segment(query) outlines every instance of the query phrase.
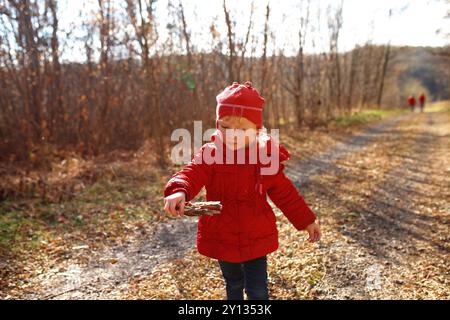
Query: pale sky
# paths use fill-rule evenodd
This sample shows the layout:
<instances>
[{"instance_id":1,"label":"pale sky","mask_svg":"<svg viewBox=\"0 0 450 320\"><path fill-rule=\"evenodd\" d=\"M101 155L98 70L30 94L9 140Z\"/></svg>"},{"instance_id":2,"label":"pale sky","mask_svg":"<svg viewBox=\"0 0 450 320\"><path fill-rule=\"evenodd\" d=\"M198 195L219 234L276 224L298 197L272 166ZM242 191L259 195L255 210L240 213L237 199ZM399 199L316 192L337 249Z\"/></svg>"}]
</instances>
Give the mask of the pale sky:
<instances>
[{"instance_id":1,"label":"pale sky","mask_svg":"<svg viewBox=\"0 0 450 320\"><path fill-rule=\"evenodd\" d=\"M394 45L425 46L442 46L450 44L450 39L443 34L450 33L450 19L443 19L450 10L450 6L446 0L343 0L343 25L339 42L339 48L343 51L352 49L355 45L364 43L370 39L372 43L383 44L389 41ZM307 0L270 0L271 8L270 28L275 35L275 40L270 42L269 51L283 47L288 54L296 51L298 40L298 27L301 16L307 11L300 8L306 8ZM223 0L183 0L188 27L191 32L194 45L200 50L205 50L209 51L211 39L209 28L213 20L222 36L226 37L226 28L222 6ZM340 0L310 0L310 28L314 28L314 33L310 30L306 43L306 52L317 52L328 48L327 8L339 6ZM62 28L73 30L74 34L77 34L75 26L79 21L78 15L81 11L84 18L89 17L97 6L97 0L60 0L59 5L61 16L60 21ZM232 19L236 21L235 31L238 37L244 37L248 23L251 0L226 0L231 13ZM168 31L165 27L169 21L167 5L168 0L158 0L156 15L161 41L165 39ZM255 0L256 8L254 15L254 34L258 34L261 43L267 0ZM83 56L81 47L74 43L69 43L74 48L65 48L65 55L67 59L76 59ZM393 11L392 18L388 18L389 8ZM124 6L126 1L118 1L118 6ZM439 29L446 31L441 34L435 33ZM316 43L316 47L312 48L312 39ZM262 52L260 45L256 53ZM319 14L323 19L318 19Z\"/></svg>"}]
</instances>

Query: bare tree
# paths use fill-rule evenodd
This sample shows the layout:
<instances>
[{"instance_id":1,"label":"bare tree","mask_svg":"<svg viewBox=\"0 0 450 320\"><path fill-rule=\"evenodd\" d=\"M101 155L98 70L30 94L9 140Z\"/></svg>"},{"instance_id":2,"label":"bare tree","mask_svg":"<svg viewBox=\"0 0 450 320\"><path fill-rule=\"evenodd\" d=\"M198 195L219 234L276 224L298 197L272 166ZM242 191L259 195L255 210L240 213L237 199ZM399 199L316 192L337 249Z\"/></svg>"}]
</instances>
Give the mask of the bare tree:
<instances>
[{"instance_id":1,"label":"bare tree","mask_svg":"<svg viewBox=\"0 0 450 320\"><path fill-rule=\"evenodd\" d=\"M303 86L305 74L304 53L304 49L306 41L307 35L307 29L309 25L310 5L310 1L308 0L306 7L306 14L303 14L303 4L300 8L301 12L300 24L298 32L298 49L293 69L294 71L294 79L289 78L291 77L286 77L285 83L283 83L284 88L293 96L295 103L295 107L297 123L301 127L305 121L304 86Z\"/></svg>"},{"instance_id":2,"label":"bare tree","mask_svg":"<svg viewBox=\"0 0 450 320\"><path fill-rule=\"evenodd\" d=\"M228 61L228 82L230 83L234 81L235 79L235 73L234 69L235 65L235 34L234 34L229 10L227 9L226 0L224 0L223 3L223 8L227 30L228 48L229 52Z\"/></svg>"}]
</instances>

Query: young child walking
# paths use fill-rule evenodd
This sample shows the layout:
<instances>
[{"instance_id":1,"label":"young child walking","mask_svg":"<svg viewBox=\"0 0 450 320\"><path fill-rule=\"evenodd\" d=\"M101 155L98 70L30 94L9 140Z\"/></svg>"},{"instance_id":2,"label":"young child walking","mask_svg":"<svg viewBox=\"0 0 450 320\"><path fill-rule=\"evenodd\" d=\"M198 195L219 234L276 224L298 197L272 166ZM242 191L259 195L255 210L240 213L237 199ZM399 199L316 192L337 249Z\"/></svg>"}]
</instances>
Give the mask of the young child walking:
<instances>
[{"instance_id":1,"label":"young child walking","mask_svg":"<svg viewBox=\"0 0 450 320\"><path fill-rule=\"evenodd\" d=\"M214 215L203 215L198 219L197 248L200 254L217 260L225 282L227 299L232 300L244 300L244 292L250 300L269 300L267 268L267 255L278 249L278 234L274 212L268 202L267 195L283 213L297 230L306 230L309 235L308 241L313 242L319 241L321 234L314 214L291 181L285 175L283 162L290 158L289 152L263 131L262 112L265 101L249 81L242 84L235 82L217 96L216 123L216 131L211 138L212 142L204 144L185 167L170 178L164 189L164 210L170 215L183 215L185 203L192 200L198 194L202 187L206 187L206 200L211 201L220 201L222 205L221 213Z\"/></svg>"}]
</instances>

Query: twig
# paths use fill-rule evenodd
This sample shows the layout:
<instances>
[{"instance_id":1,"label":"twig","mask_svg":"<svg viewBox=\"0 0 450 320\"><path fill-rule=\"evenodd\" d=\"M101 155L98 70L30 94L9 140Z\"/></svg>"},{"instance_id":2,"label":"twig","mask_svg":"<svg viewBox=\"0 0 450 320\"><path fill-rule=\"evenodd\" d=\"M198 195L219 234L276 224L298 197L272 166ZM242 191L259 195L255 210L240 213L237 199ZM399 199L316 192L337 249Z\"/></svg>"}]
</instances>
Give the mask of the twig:
<instances>
[{"instance_id":1,"label":"twig","mask_svg":"<svg viewBox=\"0 0 450 320\"><path fill-rule=\"evenodd\" d=\"M196 202L194 203L188 202L185 204L184 215L189 216L190 216L213 215L222 213L221 212L222 206L220 202L218 201L212 201L208 202Z\"/></svg>"}]
</instances>

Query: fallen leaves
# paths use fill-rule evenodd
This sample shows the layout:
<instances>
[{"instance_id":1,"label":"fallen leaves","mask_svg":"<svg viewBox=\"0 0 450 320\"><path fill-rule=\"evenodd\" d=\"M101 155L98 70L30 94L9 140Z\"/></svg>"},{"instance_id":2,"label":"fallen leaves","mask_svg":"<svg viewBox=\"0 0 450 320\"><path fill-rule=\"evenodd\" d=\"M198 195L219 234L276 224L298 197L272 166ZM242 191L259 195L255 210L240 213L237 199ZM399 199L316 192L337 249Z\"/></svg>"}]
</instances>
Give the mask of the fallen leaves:
<instances>
[{"instance_id":1,"label":"fallen leaves","mask_svg":"<svg viewBox=\"0 0 450 320\"><path fill-rule=\"evenodd\" d=\"M297 232L282 214L277 211L280 240L279 250L269 256L269 288L272 299L448 299L450 290L448 251L449 206L444 197L450 196L448 174L449 114L431 116L425 114L407 117L393 128L380 131L374 141L361 149L334 160L328 170L313 177L300 191L318 214L323 235L321 243L307 244L305 234ZM162 244L179 251L180 234L187 237L187 231L173 232L166 216L159 214L162 201L161 188L170 172L159 172L144 162L134 167L126 163L103 164L101 169L82 169L86 162L69 160L55 167L52 178L69 179L82 176L83 185L68 189L76 195L72 200L59 203L35 203L32 198L1 205L5 213L0 218L10 223L8 229L13 235L8 260L0 261L0 297L8 299L30 297L49 297L70 298L93 292L92 298L107 297L131 299L221 299L225 297L224 283L216 261L199 255L194 247L179 256L162 257L163 247L148 247L158 226L168 226ZM296 156L305 157L324 150L344 136L314 132L294 134L286 140ZM87 291L56 290L48 296L46 289L64 286L67 279L52 276L78 274ZM135 270L127 259L138 259L143 266L148 260L157 265L154 269ZM108 255L108 249L121 249ZM118 284L104 287L105 282ZM34 178L21 182L31 184Z\"/></svg>"}]
</instances>

